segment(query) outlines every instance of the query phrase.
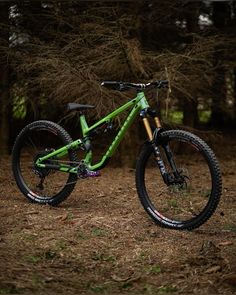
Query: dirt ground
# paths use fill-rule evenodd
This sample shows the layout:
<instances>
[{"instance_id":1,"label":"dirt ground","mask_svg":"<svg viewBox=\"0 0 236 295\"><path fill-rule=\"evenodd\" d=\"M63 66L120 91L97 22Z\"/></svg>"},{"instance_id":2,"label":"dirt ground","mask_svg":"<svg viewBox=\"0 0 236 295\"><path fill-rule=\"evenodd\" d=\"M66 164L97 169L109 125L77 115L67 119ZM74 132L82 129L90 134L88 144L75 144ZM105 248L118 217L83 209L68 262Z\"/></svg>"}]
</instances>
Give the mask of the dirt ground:
<instances>
[{"instance_id":1,"label":"dirt ground","mask_svg":"<svg viewBox=\"0 0 236 295\"><path fill-rule=\"evenodd\" d=\"M105 168L100 178L79 181L73 194L57 208L29 203L16 187L11 171L10 157L6 157L0 161L0 213L1 217L0 234L0 294L36 293L43 294L55 293L74 294L115 294L164 294L168 293L183 294L236 294L236 180L235 176L236 166L236 139L221 139L219 145L214 147L221 166L223 178L223 194L221 203L212 218L198 229L190 232L182 232L160 228L153 223L140 205L136 192L134 178L134 170L126 168Z\"/></svg>"}]
</instances>

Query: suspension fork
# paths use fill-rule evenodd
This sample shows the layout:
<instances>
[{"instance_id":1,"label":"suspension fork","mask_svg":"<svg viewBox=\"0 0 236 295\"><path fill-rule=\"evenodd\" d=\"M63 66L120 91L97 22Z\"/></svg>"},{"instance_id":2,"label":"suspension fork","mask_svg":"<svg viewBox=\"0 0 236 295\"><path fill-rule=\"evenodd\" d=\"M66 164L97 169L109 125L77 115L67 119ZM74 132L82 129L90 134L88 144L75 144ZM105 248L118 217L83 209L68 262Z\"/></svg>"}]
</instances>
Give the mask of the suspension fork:
<instances>
[{"instance_id":1,"label":"suspension fork","mask_svg":"<svg viewBox=\"0 0 236 295\"><path fill-rule=\"evenodd\" d=\"M162 145L166 155L168 161L170 165L174 175L177 178L179 175L179 173L176 166L173 156L172 152L168 143L166 143ZM155 121L157 128L157 137L158 135L158 130L161 130L162 128L161 123L158 117L156 116L155 115L154 120Z\"/></svg>"},{"instance_id":2,"label":"suspension fork","mask_svg":"<svg viewBox=\"0 0 236 295\"><path fill-rule=\"evenodd\" d=\"M150 142L153 148L154 154L156 161L161 173L163 179L166 184L168 184L168 176L167 178L168 173L167 173L165 165L162 159L160 151L157 145L156 144L156 137L152 131L148 120L147 117L147 115L149 115L154 119L157 129L155 130L160 131L161 129L161 124L159 119L157 116L156 111L149 108L148 109L142 110L140 114L141 117L143 121L144 125L146 131Z\"/></svg>"},{"instance_id":3,"label":"suspension fork","mask_svg":"<svg viewBox=\"0 0 236 295\"><path fill-rule=\"evenodd\" d=\"M142 110L140 113L140 115L143 121L144 125L145 128L150 142L153 142L154 138L153 133L150 126L149 122L147 118L147 114L148 115L154 119L157 129L157 130L161 130L162 128L160 120L157 115L157 112L154 110L150 108L149 108Z\"/></svg>"},{"instance_id":4,"label":"suspension fork","mask_svg":"<svg viewBox=\"0 0 236 295\"><path fill-rule=\"evenodd\" d=\"M156 143L157 141L158 143L158 137L160 133L162 130L162 128L160 120L157 115L155 110L148 108L140 114L143 120L144 125L150 142L153 148L154 153L157 164L159 168L164 181L167 185L169 185L179 178L179 173L174 160L172 152L168 143L161 144L165 152L168 161L172 170L174 177L170 175L167 171L163 160L162 159L160 151ZM157 128L156 128L154 132L152 132L149 122L147 118L147 114L154 119Z\"/></svg>"},{"instance_id":5,"label":"suspension fork","mask_svg":"<svg viewBox=\"0 0 236 295\"><path fill-rule=\"evenodd\" d=\"M176 166L173 156L172 152L168 143L166 144L164 144L163 147L164 150L169 163L170 163L171 168L173 172L175 178L178 178L179 176L179 172Z\"/></svg>"}]
</instances>

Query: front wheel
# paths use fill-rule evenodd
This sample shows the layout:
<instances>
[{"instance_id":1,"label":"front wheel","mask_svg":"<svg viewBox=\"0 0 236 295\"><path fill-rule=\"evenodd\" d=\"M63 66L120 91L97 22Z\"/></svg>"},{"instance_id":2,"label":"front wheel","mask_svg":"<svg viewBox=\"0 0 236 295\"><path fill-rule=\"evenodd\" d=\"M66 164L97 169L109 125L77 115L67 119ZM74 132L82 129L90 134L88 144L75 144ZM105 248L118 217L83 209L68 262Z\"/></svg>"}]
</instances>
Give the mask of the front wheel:
<instances>
[{"instance_id":1,"label":"front wheel","mask_svg":"<svg viewBox=\"0 0 236 295\"><path fill-rule=\"evenodd\" d=\"M137 162L136 171L136 185L139 198L144 208L154 221L163 227L180 230L191 230L198 227L208 220L214 212L220 200L222 185L221 176L219 166L215 156L213 152L205 142L198 137L188 132L180 130L169 130L160 134L156 143L165 167L165 176L160 172L154 152L153 147L150 143L144 145Z\"/></svg>"}]
</instances>

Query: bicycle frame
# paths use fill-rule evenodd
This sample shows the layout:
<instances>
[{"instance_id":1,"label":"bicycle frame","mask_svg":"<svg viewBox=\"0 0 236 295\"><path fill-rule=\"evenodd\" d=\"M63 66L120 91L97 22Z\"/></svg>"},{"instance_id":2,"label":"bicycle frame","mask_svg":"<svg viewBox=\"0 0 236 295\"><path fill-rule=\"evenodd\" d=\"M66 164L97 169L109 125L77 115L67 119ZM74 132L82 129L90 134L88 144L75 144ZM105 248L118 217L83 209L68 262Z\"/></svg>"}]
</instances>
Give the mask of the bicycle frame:
<instances>
[{"instance_id":1,"label":"bicycle frame","mask_svg":"<svg viewBox=\"0 0 236 295\"><path fill-rule=\"evenodd\" d=\"M42 163L47 160L53 157L57 159L68 153L69 150L77 149L81 147L85 147L86 155L83 161L91 171L95 171L103 168L106 164L115 151L132 123L138 114L150 107L146 99L144 92L138 92L136 97L130 101L126 103L103 118L91 126L89 127L87 123L86 119L84 115L80 115L80 122L82 131L83 139L78 139L69 144L58 149L50 153L43 157L40 157L36 162L37 167L55 169L63 172L74 173L78 173L78 167L74 167L61 163L54 165L55 164ZM110 121L121 113L125 111L130 108L132 108L122 125L118 133L105 153L102 158L98 163L92 164L92 151L90 148L86 150L86 146L90 146L89 133L94 130L102 124ZM150 141L152 138L152 134L150 126L146 117L143 118L145 127L147 131ZM155 121L159 119L156 116Z\"/></svg>"}]
</instances>

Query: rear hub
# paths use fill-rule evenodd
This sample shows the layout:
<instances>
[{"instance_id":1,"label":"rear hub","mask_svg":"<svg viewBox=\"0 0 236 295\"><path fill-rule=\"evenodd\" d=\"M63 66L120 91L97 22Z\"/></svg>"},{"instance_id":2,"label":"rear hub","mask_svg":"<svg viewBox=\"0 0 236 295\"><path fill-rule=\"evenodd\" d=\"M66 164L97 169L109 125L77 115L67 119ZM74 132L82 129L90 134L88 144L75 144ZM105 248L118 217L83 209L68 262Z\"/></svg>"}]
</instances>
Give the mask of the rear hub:
<instances>
[{"instance_id":1,"label":"rear hub","mask_svg":"<svg viewBox=\"0 0 236 295\"><path fill-rule=\"evenodd\" d=\"M36 164L38 159L45 156L54 151L54 149L45 149L45 150L40 152L36 155L34 159L33 172L41 178L44 178L49 175L52 170L48 168L44 168L40 167ZM52 164L52 161L49 159L42 162L45 164Z\"/></svg>"}]
</instances>

